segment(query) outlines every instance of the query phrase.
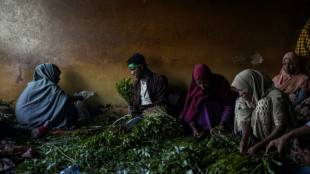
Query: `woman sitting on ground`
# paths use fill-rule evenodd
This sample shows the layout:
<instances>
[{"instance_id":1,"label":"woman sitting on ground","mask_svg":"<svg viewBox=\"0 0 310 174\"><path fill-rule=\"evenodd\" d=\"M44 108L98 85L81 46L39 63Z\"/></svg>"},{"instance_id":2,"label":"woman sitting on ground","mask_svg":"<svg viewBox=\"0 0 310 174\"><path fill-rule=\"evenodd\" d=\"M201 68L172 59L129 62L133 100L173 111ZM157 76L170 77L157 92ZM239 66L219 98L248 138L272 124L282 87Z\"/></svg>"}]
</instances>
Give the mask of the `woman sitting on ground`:
<instances>
[{"instance_id":1,"label":"woman sitting on ground","mask_svg":"<svg viewBox=\"0 0 310 174\"><path fill-rule=\"evenodd\" d=\"M16 104L15 112L16 118L18 122L21 126L31 128L35 128L32 133L34 137L39 137L45 134L48 130L53 129L61 129L66 130L75 128L79 125L78 120L77 108L74 106L73 102L77 100L83 100L83 96L72 96L65 93L57 86L61 72L57 66L53 64L49 63L45 63L37 66L35 69L33 77L33 81L29 82L27 86L22 93L19 98Z\"/></svg>"},{"instance_id":2,"label":"woman sitting on ground","mask_svg":"<svg viewBox=\"0 0 310 174\"><path fill-rule=\"evenodd\" d=\"M192 80L189 88L188 93L182 115L183 117L183 121L187 124L189 124L192 129L194 137L199 138L203 135L204 130L209 129L212 134L216 131L215 127L224 126L228 128L232 126L233 120L234 103L236 98L236 93L231 90L231 87L226 79L221 75L217 74L213 74L208 67L204 64L199 64L194 67L192 76Z\"/></svg>"},{"instance_id":3,"label":"woman sitting on ground","mask_svg":"<svg viewBox=\"0 0 310 174\"><path fill-rule=\"evenodd\" d=\"M303 102L308 96L309 98L310 84L309 78L307 75L303 74L299 71L300 67L299 59L297 55L293 52L289 52L284 55L283 60L283 66L279 74L273 78L273 82L274 82L276 88L277 88L289 96L289 97L292 102L297 114L297 118L300 120L309 121L310 114L309 110L310 106L310 102L309 100L308 104ZM301 106L298 106L301 102L305 103Z\"/></svg>"},{"instance_id":4,"label":"woman sitting on ground","mask_svg":"<svg viewBox=\"0 0 310 174\"><path fill-rule=\"evenodd\" d=\"M232 84L232 86L238 90L240 97L237 99L235 109L235 122L234 129L235 133L241 135L240 150L241 153L245 152L252 154L264 149L270 141L282 135L291 129L296 126L295 114L291 103L286 95L274 87L272 80L266 75L253 69L249 69L241 72L236 76Z\"/></svg>"}]
</instances>

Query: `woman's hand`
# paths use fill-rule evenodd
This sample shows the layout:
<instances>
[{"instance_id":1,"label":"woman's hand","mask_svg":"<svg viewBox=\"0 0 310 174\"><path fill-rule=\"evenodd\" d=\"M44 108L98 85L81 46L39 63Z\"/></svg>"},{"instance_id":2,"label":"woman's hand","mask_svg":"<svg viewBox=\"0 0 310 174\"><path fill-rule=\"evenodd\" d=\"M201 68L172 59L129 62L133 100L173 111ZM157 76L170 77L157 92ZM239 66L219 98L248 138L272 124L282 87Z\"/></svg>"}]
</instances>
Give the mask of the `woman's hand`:
<instances>
[{"instance_id":1,"label":"woman's hand","mask_svg":"<svg viewBox=\"0 0 310 174\"><path fill-rule=\"evenodd\" d=\"M240 151L240 153L245 153L248 149L248 143L244 141L241 141L239 145Z\"/></svg>"},{"instance_id":2,"label":"woman's hand","mask_svg":"<svg viewBox=\"0 0 310 174\"><path fill-rule=\"evenodd\" d=\"M287 143L289 138L288 137L287 135L283 135L283 136L271 141L266 148L266 154L268 154L272 151L271 150L275 148L277 150L279 157L280 157L283 150Z\"/></svg>"},{"instance_id":3,"label":"woman's hand","mask_svg":"<svg viewBox=\"0 0 310 174\"><path fill-rule=\"evenodd\" d=\"M248 149L248 153L250 154L254 154L258 152L261 148L261 145L258 143L254 145Z\"/></svg>"},{"instance_id":4,"label":"woman's hand","mask_svg":"<svg viewBox=\"0 0 310 174\"><path fill-rule=\"evenodd\" d=\"M211 135L215 135L219 133L219 129L218 131L216 126L215 128L210 129L210 133Z\"/></svg>"},{"instance_id":5,"label":"woman's hand","mask_svg":"<svg viewBox=\"0 0 310 174\"><path fill-rule=\"evenodd\" d=\"M196 138L200 138L203 134L203 132L199 132L197 128L193 125L191 127L193 132L193 136Z\"/></svg>"},{"instance_id":6,"label":"woman's hand","mask_svg":"<svg viewBox=\"0 0 310 174\"><path fill-rule=\"evenodd\" d=\"M251 126L249 121L244 121L242 125L242 136L241 141L239 146L240 148L240 153L244 153L247 152L247 151L249 147L248 142L251 131Z\"/></svg>"},{"instance_id":7,"label":"woman's hand","mask_svg":"<svg viewBox=\"0 0 310 174\"><path fill-rule=\"evenodd\" d=\"M220 133L219 129L221 128L224 122L222 119L218 126L215 127L210 129L210 134L213 135Z\"/></svg>"}]
</instances>

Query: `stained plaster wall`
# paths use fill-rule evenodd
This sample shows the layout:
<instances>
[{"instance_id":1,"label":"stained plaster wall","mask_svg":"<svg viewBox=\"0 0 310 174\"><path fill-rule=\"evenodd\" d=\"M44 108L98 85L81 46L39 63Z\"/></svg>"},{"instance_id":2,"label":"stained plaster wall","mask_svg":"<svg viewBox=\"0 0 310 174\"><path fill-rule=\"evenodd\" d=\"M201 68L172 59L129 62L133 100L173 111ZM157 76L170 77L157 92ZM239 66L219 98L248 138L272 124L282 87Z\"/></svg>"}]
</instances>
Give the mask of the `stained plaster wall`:
<instances>
[{"instance_id":1,"label":"stained plaster wall","mask_svg":"<svg viewBox=\"0 0 310 174\"><path fill-rule=\"evenodd\" d=\"M97 93L91 100L96 104L126 105L122 98L116 92L115 83L125 77L131 77L130 72L125 63L127 59L132 53L137 52L144 54L150 69L166 75L170 84L170 90L174 93L184 96L191 79L192 66L200 62L207 64L213 72L222 74L231 82L236 74L245 68L253 68L264 72L272 77L280 71L282 55L286 52L294 50L300 29L306 20L304 16L308 13L305 7L306 1L241 1L219 0L133 0L129 1L121 0L0 0L0 77L1 83L0 98L7 100L16 100L27 84L32 78L34 68L40 63L51 62L59 66L62 72L59 86L67 93L72 93L84 90L92 91ZM256 52L260 53L264 60L262 64L254 66L248 61L232 62L233 57L249 57Z\"/></svg>"}]
</instances>

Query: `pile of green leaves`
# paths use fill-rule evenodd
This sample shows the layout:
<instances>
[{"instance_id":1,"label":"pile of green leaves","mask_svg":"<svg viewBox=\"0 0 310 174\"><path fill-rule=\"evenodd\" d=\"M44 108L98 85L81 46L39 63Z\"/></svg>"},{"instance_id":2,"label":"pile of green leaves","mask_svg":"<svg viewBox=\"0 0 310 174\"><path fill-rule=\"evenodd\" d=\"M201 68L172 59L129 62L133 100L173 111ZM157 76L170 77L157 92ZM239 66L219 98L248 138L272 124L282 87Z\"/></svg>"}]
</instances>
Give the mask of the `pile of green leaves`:
<instances>
[{"instance_id":1,"label":"pile of green leaves","mask_svg":"<svg viewBox=\"0 0 310 174\"><path fill-rule=\"evenodd\" d=\"M4 100L0 98L0 106L12 106L13 102L14 101L4 101Z\"/></svg>"},{"instance_id":2,"label":"pile of green leaves","mask_svg":"<svg viewBox=\"0 0 310 174\"><path fill-rule=\"evenodd\" d=\"M14 114L9 114L1 113L0 111L0 123L4 123L10 125L16 124L16 120Z\"/></svg>"},{"instance_id":3,"label":"pile of green leaves","mask_svg":"<svg viewBox=\"0 0 310 174\"><path fill-rule=\"evenodd\" d=\"M149 138L159 140L165 140L180 136L180 135L183 131L183 128L181 123L180 123L174 118L168 115L158 114L154 114L156 115L151 115L143 119L142 122L135 126L133 132L138 136L142 138Z\"/></svg>"},{"instance_id":4,"label":"pile of green leaves","mask_svg":"<svg viewBox=\"0 0 310 174\"><path fill-rule=\"evenodd\" d=\"M116 87L117 91L120 95L127 103L130 106L132 106L133 99L134 93L134 82L130 82L131 80L131 78L123 78L122 80L116 83Z\"/></svg>"},{"instance_id":5,"label":"pile of green leaves","mask_svg":"<svg viewBox=\"0 0 310 174\"><path fill-rule=\"evenodd\" d=\"M4 113L0 112L0 123L8 124L9 125L16 124L15 115L14 117L13 111L12 104L13 106L13 101L4 101L4 100L0 98L0 106L4 106L9 107L12 113Z\"/></svg>"},{"instance_id":6,"label":"pile of green leaves","mask_svg":"<svg viewBox=\"0 0 310 174\"><path fill-rule=\"evenodd\" d=\"M115 120L119 119L121 116L112 110L107 110L102 113L93 117L89 122L88 120L87 126L92 127L92 126L96 126L105 127L112 124Z\"/></svg>"},{"instance_id":7,"label":"pile of green leaves","mask_svg":"<svg viewBox=\"0 0 310 174\"><path fill-rule=\"evenodd\" d=\"M26 145L34 147L42 154L42 159L33 159L26 160L17 167L16 172L51 173L57 173L71 165L77 165L81 172L90 173L207 173L273 173L273 169L274 163L261 155L255 156L240 155L238 152L238 145L233 136L226 134L220 134L209 137L201 141L195 139L190 136L185 136L182 124L172 117L164 114L155 114L147 117L132 129L125 131L120 131L114 127L108 127L103 129L79 130L72 134L68 135L49 135L43 139L28 141ZM118 125L120 129L127 129L123 125Z\"/></svg>"},{"instance_id":8,"label":"pile of green leaves","mask_svg":"<svg viewBox=\"0 0 310 174\"><path fill-rule=\"evenodd\" d=\"M214 163L210 165L206 168L206 171L211 174L222 173L263 173L268 173L273 174L274 172L270 167L271 160L262 156L262 157L246 155L242 155L239 153L234 153L228 154L222 152L217 154L222 154L217 157L218 158L215 163Z\"/></svg>"}]
</instances>

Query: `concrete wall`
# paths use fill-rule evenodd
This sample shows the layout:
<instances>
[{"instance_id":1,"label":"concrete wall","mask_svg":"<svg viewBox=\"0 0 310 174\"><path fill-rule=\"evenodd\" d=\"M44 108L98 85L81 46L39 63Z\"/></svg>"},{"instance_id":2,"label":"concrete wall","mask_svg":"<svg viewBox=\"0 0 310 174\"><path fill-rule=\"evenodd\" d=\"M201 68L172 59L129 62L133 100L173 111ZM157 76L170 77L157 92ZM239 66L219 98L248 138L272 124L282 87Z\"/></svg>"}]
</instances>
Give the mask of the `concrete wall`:
<instances>
[{"instance_id":1,"label":"concrete wall","mask_svg":"<svg viewBox=\"0 0 310 174\"><path fill-rule=\"evenodd\" d=\"M305 1L253 1L209 0L63 0L0 0L0 77L1 83L0 98L7 100L16 100L27 84L32 78L34 68L40 63L51 62L59 66L62 72L59 86L67 93L72 93L84 90L93 91L97 95L91 99L96 104L126 105L124 101L116 92L115 83L125 77L131 77L130 72L125 62L135 51L144 54L150 69L166 75L174 93L185 95L190 81L193 66L200 62L207 64L213 72L222 74L231 82L236 74L245 68L254 68L273 77L280 71L282 55L286 52L294 50L297 38L300 30L307 19L309 3ZM242 59L251 57L257 51L264 59L262 64L254 66L248 61L242 61Z\"/></svg>"}]
</instances>

